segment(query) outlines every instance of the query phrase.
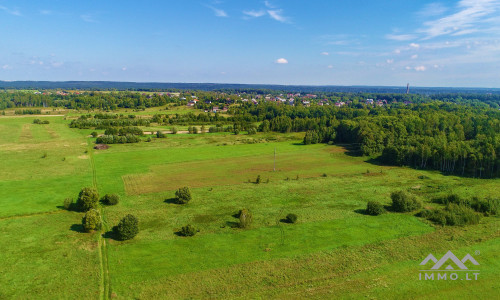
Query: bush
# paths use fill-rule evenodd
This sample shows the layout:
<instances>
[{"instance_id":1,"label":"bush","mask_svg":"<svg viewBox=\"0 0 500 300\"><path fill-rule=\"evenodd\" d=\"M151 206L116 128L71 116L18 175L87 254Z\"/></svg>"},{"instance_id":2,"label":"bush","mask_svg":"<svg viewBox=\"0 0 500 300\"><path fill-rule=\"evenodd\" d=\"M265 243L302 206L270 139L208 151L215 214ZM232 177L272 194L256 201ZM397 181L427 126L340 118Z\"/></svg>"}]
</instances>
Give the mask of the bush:
<instances>
[{"instance_id":1,"label":"bush","mask_svg":"<svg viewBox=\"0 0 500 300\"><path fill-rule=\"evenodd\" d=\"M91 136L95 138L98 136L98 133L94 131L94 132L91 133Z\"/></svg>"},{"instance_id":2,"label":"bush","mask_svg":"<svg viewBox=\"0 0 500 300\"><path fill-rule=\"evenodd\" d=\"M85 187L80 191L76 204L77 209L80 211L85 212L98 207L99 197L98 193L95 189L87 187Z\"/></svg>"},{"instance_id":3,"label":"bush","mask_svg":"<svg viewBox=\"0 0 500 300\"><path fill-rule=\"evenodd\" d=\"M106 194L102 199L101 201L105 204L108 205L115 205L119 203L119 196L115 194Z\"/></svg>"},{"instance_id":4,"label":"bush","mask_svg":"<svg viewBox=\"0 0 500 300\"><path fill-rule=\"evenodd\" d=\"M176 202L179 204L185 204L189 202L192 198L190 191L188 187L182 187L184 188L180 188L175 192Z\"/></svg>"},{"instance_id":5,"label":"bush","mask_svg":"<svg viewBox=\"0 0 500 300\"><path fill-rule=\"evenodd\" d=\"M287 223L296 223L298 218L297 215L296 215L292 213L288 214L287 213L286 219L285 217Z\"/></svg>"},{"instance_id":6,"label":"bush","mask_svg":"<svg viewBox=\"0 0 500 300\"><path fill-rule=\"evenodd\" d=\"M480 214L475 212L473 209L464 205L458 205L453 203L449 203L444 209L428 210L424 210L420 212L419 216L423 217L439 225L458 226L478 224L481 218Z\"/></svg>"},{"instance_id":7,"label":"bush","mask_svg":"<svg viewBox=\"0 0 500 300\"><path fill-rule=\"evenodd\" d=\"M173 127L171 128L172 134L177 134L178 131L176 127Z\"/></svg>"},{"instance_id":8,"label":"bush","mask_svg":"<svg viewBox=\"0 0 500 300\"><path fill-rule=\"evenodd\" d=\"M156 133L156 137L159 138L166 138L166 134L162 133L161 131L157 131Z\"/></svg>"},{"instance_id":9,"label":"bush","mask_svg":"<svg viewBox=\"0 0 500 300\"><path fill-rule=\"evenodd\" d=\"M116 226L113 227L113 232L115 236L118 240L128 240L133 238L137 235L139 231L139 226L138 228L139 223L137 218L131 214L127 214Z\"/></svg>"},{"instance_id":10,"label":"bush","mask_svg":"<svg viewBox=\"0 0 500 300\"><path fill-rule=\"evenodd\" d=\"M101 219L100 212L96 209L90 209L90 210L86 212L85 216L82 219L82 224L86 232L90 232L92 231L99 230L101 227Z\"/></svg>"},{"instance_id":11,"label":"bush","mask_svg":"<svg viewBox=\"0 0 500 300\"><path fill-rule=\"evenodd\" d=\"M399 191L391 193L392 205L392 209L397 212L409 212L413 211L422 207L422 203L413 195L403 191Z\"/></svg>"},{"instance_id":12,"label":"bush","mask_svg":"<svg viewBox=\"0 0 500 300\"><path fill-rule=\"evenodd\" d=\"M67 198L64 200L63 207L67 210L71 210L73 207L73 199L71 198Z\"/></svg>"},{"instance_id":13,"label":"bush","mask_svg":"<svg viewBox=\"0 0 500 300\"><path fill-rule=\"evenodd\" d=\"M188 237L189 236L194 236L197 232L197 230L191 225L189 224L183 227L182 227L179 233L180 235Z\"/></svg>"},{"instance_id":14,"label":"bush","mask_svg":"<svg viewBox=\"0 0 500 300\"><path fill-rule=\"evenodd\" d=\"M258 175L255 182L256 184L260 184L261 183L261 179L260 175Z\"/></svg>"},{"instance_id":15,"label":"bush","mask_svg":"<svg viewBox=\"0 0 500 300\"><path fill-rule=\"evenodd\" d=\"M378 202L374 201L369 201L367 204L366 213L374 216L382 214L385 212L383 205Z\"/></svg>"},{"instance_id":16,"label":"bush","mask_svg":"<svg viewBox=\"0 0 500 300\"><path fill-rule=\"evenodd\" d=\"M246 209L243 209L239 211L239 222L238 227L243 228L249 228L252 222L252 215L250 211Z\"/></svg>"},{"instance_id":17,"label":"bush","mask_svg":"<svg viewBox=\"0 0 500 300\"><path fill-rule=\"evenodd\" d=\"M475 210L477 212L483 213L486 215L497 215L500 205L500 200L498 199L487 198L482 200L478 199L479 198L474 197L471 202L470 204L471 208Z\"/></svg>"}]
</instances>

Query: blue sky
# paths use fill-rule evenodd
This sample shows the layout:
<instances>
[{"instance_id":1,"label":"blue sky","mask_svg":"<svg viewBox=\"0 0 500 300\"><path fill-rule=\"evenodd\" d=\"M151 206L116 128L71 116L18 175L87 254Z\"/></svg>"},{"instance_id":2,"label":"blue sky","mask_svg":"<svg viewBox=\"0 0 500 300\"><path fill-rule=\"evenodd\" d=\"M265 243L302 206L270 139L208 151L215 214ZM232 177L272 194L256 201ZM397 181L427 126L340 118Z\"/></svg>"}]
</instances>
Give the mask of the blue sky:
<instances>
[{"instance_id":1,"label":"blue sky","mask_svg":"<svg viewBox=\"0 0 500 300\"><path fill-rule=\"evenodd\" d=\"M98 80L121 81L252 83L329 85L406 85L407 81L413 86L500 87L500 0L414 1L360 0L301 1L293 0L245 1L163 0L128 1L124 0L50 1L0 0L0 80Z\"/></svg>"}]
</instances>

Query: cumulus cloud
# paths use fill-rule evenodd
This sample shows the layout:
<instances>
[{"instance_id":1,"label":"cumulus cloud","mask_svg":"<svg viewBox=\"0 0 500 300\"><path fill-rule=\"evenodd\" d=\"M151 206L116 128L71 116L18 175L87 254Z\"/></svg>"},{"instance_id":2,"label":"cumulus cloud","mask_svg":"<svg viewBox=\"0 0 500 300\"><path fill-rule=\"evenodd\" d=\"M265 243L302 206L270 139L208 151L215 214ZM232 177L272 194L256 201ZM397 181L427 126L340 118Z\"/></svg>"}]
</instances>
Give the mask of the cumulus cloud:
<instances>
[{"instance_id":1,"label":"cumulus cloud","mask_svg":"<svg viewBox=\"0 0 500 300\"><path fill-rule=\"evenodd\" d=\"M328 52L322 52L321 55L327 56L331 53Z\"/></svg>"},{"instance_id":2,"label":"cumulus cloud","mask_svg":"<svg viewBox=\"0 0 500 300\"><path fill-rule=\"evenodd\" d=\"M327 68L329 69L333 69L333 65L328 65Z\"/></svg>"},{"instance_id":3,"label":"cumulus cloud","mask_svg":"<svg viewBox=\"0 0 500 300\"><path fill-rule=\"evenodd\" d=\"M122 71L126 71L127 69L127 67L122 67Z\"/></svg>"},{"instance_id":4,"label":"cumulus cloud","mask_svg":"<svg viewBox=\"0 0 500 300\"><path fill-rule=\"evenodd\" d=\"M284 58L280 58L276 60L275 63L280 64L288 64L288 60Z\"/></svg>"},{"instance_id":5,"label":"cumulus cloud","mask_svg":"<svg viewBox=\"0 0 500 300\"><path fill-rule=\"evenodd\" d=\"M387 59L386 62L387 64L391 64L394 63L394 59Z\"/></svg>"},{"instance_id":6,"label":"cumulus cloud","mask_svg":"<svg viewBox=\"0 0 500 300\"><path fill-rule=\"evenodd\" d=\"M422 72L426 70L426 67L424 66L418 66L414 68L416 71Z\"/></svg>"},{"instance_id":7,"label":"cumulus cloud","mask_svg":"<svg viewBox=\"0 0 500 300\"><path fill-rule=\"evenodd\" d=\"M412 48L416 48L416 49L420 48L420 45L416 43L411 43L409 46Z\"/></svg>"},{"instance_id":8,"label":"cumulus cloud","mask_svg":"<svg viewBox=\"0 0 500 300\"><path fill-rule=\"evenodd\" d=\"M413 56L412 54L411 59L417 59L418 57L418 55L416 54L414 55Z\"/></svg>"}]
</instances>

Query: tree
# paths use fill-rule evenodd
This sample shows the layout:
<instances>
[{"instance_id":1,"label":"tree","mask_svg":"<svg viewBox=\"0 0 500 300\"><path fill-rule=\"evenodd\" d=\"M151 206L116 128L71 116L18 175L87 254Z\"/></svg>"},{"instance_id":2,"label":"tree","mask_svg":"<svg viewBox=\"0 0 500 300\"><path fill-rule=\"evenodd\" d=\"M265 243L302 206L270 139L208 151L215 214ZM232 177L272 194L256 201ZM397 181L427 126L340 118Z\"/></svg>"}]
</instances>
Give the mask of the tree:
<instances>
[{"instance_id":1,"label":"tree","mask_svg":"<svg viewBox=\"0 0 500 300\"><path fill-rule=\"evenodd\" d=\"M179 204L185 204L189 202L192 198L190 191L188 187L182 187L184 188L180 188L175 192L176 202Z\"/></svg>"},{"instance_id":2,"label":"tree","mask_svg":"<svg viewBox=\"0 0 500 300\"><path fill-rule=\"evenodd\" d=\"M99 196L97 190L94 189L89 187L84 187L80 192L76 203L76 207L78 211L84 212L97 208L99 203Z\"/></svg>"},{"instance_id":3,"label":"tree","mask_svg":"<svg viewBox=\"0 0 500 300\"><path fill-rule=\"evenodd\" d=\"M86 212L85 216L82 219L82 224L86 232L90 232L92 231L99 230L101 227L101 219L100 212L96 209L90 209L90 210Z\"/></svg>"},{"instance_id":4,"label":"tree","mask_svg":"<svg viewBox=\"0 0 500 300\"><path fill-rule=\"evenodd\" d=\"M118 240L128 240L133 238L138 234L139 230L139 222L137 218L133 215L129 214L120 220L120 221L117 225L113 227L113 232Z\"/></svg>"},{"instance_id":5,"label":"tree","mask_svg":"<svg viewBox=\"0 0 500 300\"><path fill-rule=\"evenodd\" d=\"M73 199L71 198L66 198L64 201L63 205L66 210L71 210L73 207Z\"/></svg>"}]
</instances>

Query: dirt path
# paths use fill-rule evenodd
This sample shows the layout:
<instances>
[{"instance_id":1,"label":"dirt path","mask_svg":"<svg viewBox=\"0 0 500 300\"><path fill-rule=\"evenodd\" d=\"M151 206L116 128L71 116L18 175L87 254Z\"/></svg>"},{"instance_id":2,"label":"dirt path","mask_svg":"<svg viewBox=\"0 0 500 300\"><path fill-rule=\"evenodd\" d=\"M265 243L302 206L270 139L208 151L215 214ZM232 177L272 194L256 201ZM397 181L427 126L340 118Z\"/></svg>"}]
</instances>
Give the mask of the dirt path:
<instances>
[{"instance_id":1,"label":"dirt path","mask_svg":"<svg viewBox=\"0 0 500 300\"><path fill-rule=\"evenodd\" d=\"M101 230L98 234L98 240L99 250L98 254L100 263L100 278L101 276L100 285L100 299L111 299L110 279L109 275L108 256L108 252L107 248L106 241L103 237L109 227L106 221L103 208L101 206L99 209L101 214L102 222L102 226ZM89 159L92 171L93 183L93 187L98 191L97 177L96 170L93 153L93 144L88 140L88 147Z\"/></svg>"}]
</instances>

